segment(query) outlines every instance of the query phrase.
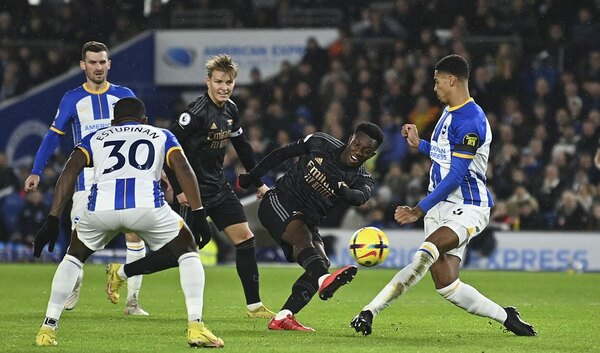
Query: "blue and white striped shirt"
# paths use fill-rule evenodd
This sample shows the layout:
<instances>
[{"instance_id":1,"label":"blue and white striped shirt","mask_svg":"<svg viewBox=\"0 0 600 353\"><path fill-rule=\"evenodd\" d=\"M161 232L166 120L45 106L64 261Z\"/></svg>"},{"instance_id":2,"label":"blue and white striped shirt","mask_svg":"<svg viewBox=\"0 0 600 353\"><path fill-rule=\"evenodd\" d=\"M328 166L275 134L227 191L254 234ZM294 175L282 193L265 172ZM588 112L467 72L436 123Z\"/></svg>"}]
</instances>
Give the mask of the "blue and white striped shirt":
<instances>
[{"instance_id":1,"label":"blue and white striped shirt","mask_svg":"<svg viewBox=\"0 0 600 353\"><path fill-rule=\"evenodd\" d=\"M486 173L492 136L489 123L481 107L476 104L470 97L466 102L458 106L445 108L435 127L430 144L422 140L419 147L422 152L430 156L432 163L428 190L430 194L419 204L425 212L438 202L444 200L451 202L486 207L493 207L493 201L490 193L486 186ZM451 162L454 158L456 162L453 168L460 166L460 170L454 170L461 177L458 187L447 190L438 187L441 183L451 172Z\"/></svg>"},{"instance_id":2,"label":"blue and white striped shirt","mask_svg":"<svg viewBox=\"0 0 600 353\"><path fill-rule=\"evenodd\" d=\"M77 147L87 155L87 166L92 167L92 185L87 208L91 211L120 210L134 208L159 208L165 204L164 195L160 188L160 183L163 165L168 160L169 154L175 150L181 150L181 147L174 135L169 131L148 125L133 123L126 123L118 125L107 127L85 137Z\"/></svg>"},{"instance_id":3,"label":"blue and white striped shirt","mask_svg":"<svg viewBox=\"0 0 600 353\"><path fill-rule=\"evenodd\" d=\"M34 174L41 175L50 156L58 145L58 136L63 136L70 127L72 132L74 147L87 135L110 125L113 118L113 107L119 99L127 97L135 97L134 93L127 87L107 83L106 87L98 91L91 90L84 84L64 94L49 132L44 138L42 146L36 155L32 172ZM78 178L75 190L80 191L90 188L91 183L91 170L86 168Z\"/></svg>"}]
</instances>

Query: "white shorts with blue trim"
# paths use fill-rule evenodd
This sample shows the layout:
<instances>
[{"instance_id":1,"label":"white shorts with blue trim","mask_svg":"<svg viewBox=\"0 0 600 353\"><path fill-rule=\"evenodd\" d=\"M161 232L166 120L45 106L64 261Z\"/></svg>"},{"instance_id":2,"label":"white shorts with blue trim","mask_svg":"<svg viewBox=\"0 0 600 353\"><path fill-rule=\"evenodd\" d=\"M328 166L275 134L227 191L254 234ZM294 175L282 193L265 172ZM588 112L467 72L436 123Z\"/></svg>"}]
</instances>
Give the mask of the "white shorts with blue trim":
<instances>
[{"instance_id":1,"label":"white shorts with blue trim","mask_svg":"<svg viewBox=\"0 0 600 353\"><path fill-rule=\"evenodd\" d=\"M72 230L74 230L76 225L83 214L87 208L88 198L89 200L90 190L84 190L82 191L77 191L73 194L72 201L72 207L70 215L71 223Z\"/></svg>"},{"instance_id":2,"label":"white shorts with blue trim","mask_svg":"<svg viewBox=\"0 0 600 353\"><path fill-rule=\"evenodd\" d=\"M102 250L114 236L121 232L125 233L129 232L133 232L142 238L151 250L157 250L175 238L184 224L183 220L177 213L173 211L169 205L165 204L159 208L135 208L120 210L94 211L85 210L83 214L79 219L76 225L77 236L88 248L94 251Z\"/></svg>"},{"instance_id":3,"label":"white shorts with blue trim","mask_svg":"<svg viewBox=\"0 0 600 353\"><path fill-rule=\"evenodd\" d=\"M459 243L457 247L447 252L446 254L457 256L462 260L466 246L472 237L476 236L482 232L489 223L490 207L484 207L465 204L454 203L446 201L442 201L429 210L424 218L424 230L427 237L442 226L450 228L459 237Z\"/></svg>"}]
</instances>

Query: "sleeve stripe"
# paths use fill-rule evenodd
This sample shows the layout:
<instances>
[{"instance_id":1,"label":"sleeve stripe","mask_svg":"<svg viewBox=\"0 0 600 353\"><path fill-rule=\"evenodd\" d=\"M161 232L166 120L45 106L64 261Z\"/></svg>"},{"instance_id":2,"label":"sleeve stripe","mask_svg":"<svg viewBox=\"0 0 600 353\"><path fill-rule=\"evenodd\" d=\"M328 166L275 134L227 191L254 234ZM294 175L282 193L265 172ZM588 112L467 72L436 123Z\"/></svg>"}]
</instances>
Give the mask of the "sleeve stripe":
<instances>
[{"instance_id":1,"label":"sleeve stripe","mask_svg":"<svg viewBox=\"0 0 600 353\"><path fill-rule=\"evenodd\" d=\"M51 125L50 130L55 132L60 135L65 135L65 132L62 131L58 129L53 126L52 127Z\"/></svg>"},{"instance_id":2,"label":"sleeve stripe","mask_svg":"<svg viewBox=\"0 0 600 353\"><path fill-rule=\"evenodd\" d=\"M237 131L231 132L230 136L232 137L236 137L241 135L243 133L243 129L240 127Z\"/></svg>"},{"instance_id":3,"label":"sleeve stripe","mask_svg":"<svg viewBox=\"0 0 600 353\"><path fill-rule=\"evenodd\" d=\"M453 151L452 156L463 158L470 159L474 159L475 156L473 155L466 154L462 153L454 152Z\"/></svg>"},{"instance_id":4,"label":"sleeve stripe","mask_svg":"<svg viewBox=\"0 0 600 353\"><path fill-rule=\"evenodd\" d=\"M170 159L169 158L171 153L176 150L179 150L183 152L182 148L178 146L176 146L171 148L167 151L165 160L167 164L168 167L171 168L170 161Z\"/></svg>"},{"instance_id":5,"label":"sleeve stripe","mask_svg":"<svg viewBox=\"0 0 600 353\"><path fill-rule=\"evenodd\" d=\"M79 149L85 154L87 162L87 166L89 166L91 163L91 161L89 153L85 148L81 146L77 146L78 150Z\"/></svg>"}]
</instances>

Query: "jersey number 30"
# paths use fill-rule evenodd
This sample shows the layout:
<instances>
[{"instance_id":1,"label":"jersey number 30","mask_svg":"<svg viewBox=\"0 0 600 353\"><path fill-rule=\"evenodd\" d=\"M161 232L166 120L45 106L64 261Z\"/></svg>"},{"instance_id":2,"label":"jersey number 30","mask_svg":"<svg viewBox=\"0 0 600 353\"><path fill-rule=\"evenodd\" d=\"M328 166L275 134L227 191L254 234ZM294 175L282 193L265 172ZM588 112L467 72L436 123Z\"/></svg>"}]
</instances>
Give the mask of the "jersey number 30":
<instances>
[{"instance_id":1,"label":"jersey number 30","mask_svg":"<svg viewBox=\"0 0 600 353\"><path fill-rule=\"evenodd\" d=\"M121 151L121 149L126 141L122 140L117 140L113 141L106 141L102 147L112 147L109 157L114 157L118 160L113 166L104 170L103 175L120 169L125 165L126 161L133 167L140 170L147 170L151 168L154 162L155 152L153 144L147 140L138 140L132 143L129 148L127 160ZM137 152L140 145L146 145L148 150L146 161L141 164L137 159Z\"/></svg>"}]
</instances>

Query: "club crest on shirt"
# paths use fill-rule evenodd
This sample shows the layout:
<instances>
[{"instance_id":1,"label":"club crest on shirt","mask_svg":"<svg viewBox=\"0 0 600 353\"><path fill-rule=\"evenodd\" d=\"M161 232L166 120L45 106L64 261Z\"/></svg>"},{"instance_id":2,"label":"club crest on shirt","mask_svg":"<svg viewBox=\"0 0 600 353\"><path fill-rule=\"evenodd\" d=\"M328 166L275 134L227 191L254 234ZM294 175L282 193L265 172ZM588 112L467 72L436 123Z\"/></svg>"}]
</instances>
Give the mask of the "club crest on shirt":
<instances>
[{"instance_id":1,"label":"club crest on shirt","mask_svg":"<svg viewBox=\"0 0 600 353\"><path fill-rule=\"evenodd\" d=\"M187 112L185 112L181 114L178 121L179 125L183 127L183 126L187 126L191 121L191 117L189 113Z\"/></svg>"},{"instance_id":2,"label":"club crest on shirt","mask_svg":"<svg viewBox=\"0 0 600 353\"><path fill-rule=\"evenodd\" d=\"M479 143L479 138L477 134L473 133L470 133L463 137L463 144L469 146L473 147L477 147Z\"/></svg>"}]
</instances>

